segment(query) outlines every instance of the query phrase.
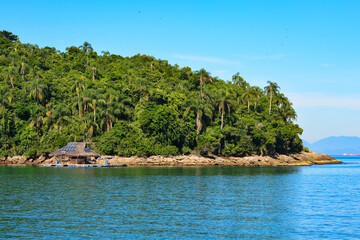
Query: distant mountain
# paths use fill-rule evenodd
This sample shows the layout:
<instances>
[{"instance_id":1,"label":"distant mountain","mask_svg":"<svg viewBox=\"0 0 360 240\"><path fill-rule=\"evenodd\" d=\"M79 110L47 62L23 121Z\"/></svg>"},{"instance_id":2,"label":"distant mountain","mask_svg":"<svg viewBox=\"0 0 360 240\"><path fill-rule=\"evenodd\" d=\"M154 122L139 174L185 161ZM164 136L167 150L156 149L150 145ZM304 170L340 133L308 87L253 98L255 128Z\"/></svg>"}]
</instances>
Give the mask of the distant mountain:
<instances>
[{"instance_id":1,"label":"distant mountain","mask_svg":"<svg viewBox=\"0 0 360 240\"><path fill-rule=\"evenodd\" d=\"M360 138L358 137L353 137L341 136L339 137L330 137L322 139L312 144L309 143L305 141L303 141L304 146L315 152L323 153L331 155L338 155L346 153L349 154L356 154L360 153Z\"/></svg>"}]
</instances>

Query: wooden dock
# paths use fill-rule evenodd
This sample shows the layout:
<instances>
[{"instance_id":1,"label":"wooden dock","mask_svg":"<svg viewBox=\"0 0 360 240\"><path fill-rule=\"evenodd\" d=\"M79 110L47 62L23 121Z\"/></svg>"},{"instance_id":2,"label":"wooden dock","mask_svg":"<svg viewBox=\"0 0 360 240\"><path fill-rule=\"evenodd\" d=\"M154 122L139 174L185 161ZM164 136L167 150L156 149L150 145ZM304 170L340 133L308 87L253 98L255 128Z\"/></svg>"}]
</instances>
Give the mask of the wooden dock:
<instances>
[{"instance_id":1,"label":"wooden dock","mask_svg":"<svg viewBox=\"0 0 360 240\"><path fill-rule=\"evenodd\" d=\"M41 166L46 167L61 167L74 168L78 167L91 168L101 168L118 167L127 167L127 165L125 164L44 164Z\"/></svg>"}]
</instances>

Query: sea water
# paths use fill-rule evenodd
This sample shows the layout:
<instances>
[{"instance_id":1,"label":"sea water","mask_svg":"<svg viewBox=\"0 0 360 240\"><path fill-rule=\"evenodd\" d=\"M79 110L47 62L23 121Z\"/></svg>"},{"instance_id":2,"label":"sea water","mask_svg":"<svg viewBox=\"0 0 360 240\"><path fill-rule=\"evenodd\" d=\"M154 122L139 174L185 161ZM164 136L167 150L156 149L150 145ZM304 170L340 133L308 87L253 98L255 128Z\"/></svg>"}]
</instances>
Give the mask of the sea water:
<instances>
[{"instance_id":1,"label":"sea water","mask_svg":"<svg viewBox=\"0 0 360 240\"><path fill-rule=\"evenodd\" d=\"M230 239L234 238L261 239L360 239L360 158L336 156L345 164L304 167L139 167L117 168L60 168L28 167L12 167L0 166L0 238L57 239L190 239Z\"/></svg>"}]
</instances>

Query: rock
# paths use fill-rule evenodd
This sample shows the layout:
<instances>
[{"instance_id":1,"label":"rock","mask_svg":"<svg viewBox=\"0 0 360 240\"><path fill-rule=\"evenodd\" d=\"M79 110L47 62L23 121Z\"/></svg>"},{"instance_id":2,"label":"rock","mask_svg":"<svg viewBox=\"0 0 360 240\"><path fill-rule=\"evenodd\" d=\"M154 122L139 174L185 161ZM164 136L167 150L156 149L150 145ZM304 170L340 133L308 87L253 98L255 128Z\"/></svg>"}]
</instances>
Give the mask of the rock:
<instances>
[{"instance_id":1,"label":"rock","mask_svg":"<svg viewBox=\"0 0 360 240\"><path fill-rule=\"evenodd\" d=\"M286 155L277 155L272 157L268 156L256 156L258 155L243 157L216 157L218 156L205 157L196 155L178 156L161 156L139 157L135 156L129 157L123 157L115 156L111 159L107 159L109 163L119 165L125 164L129 166L309 166L315 164L337 164L342 162L331 157L325 154L310 152L301 152L301 153ZM51 164L55 162L56 158L47 159L45 155L43 155L31 162L22 156L17 156L6 158L0 158L0 164ZM96 159L96 164L105 164L107 158Z\"/></svg>"},{"instance_id":2,"label":"rock","mask_svg":"<svg viewBox=\"0 0 360 240\"><path fill-rule=\"evenodd\" d=\"M12 164L25 164L25 163L27 159L25 156L14 156L12 157L8 157L7 160L9 162Z\"/></svg>"},{"instance_id":3,"label":"rock","mask_svg":"<svg viewBox=\"0 0 360 240\"><path fill-rule=\"evenodd\" d=\"M39 163L43 163L46 159L45 155L43 154L35 161Z\"/></svg>"}]
</instances>

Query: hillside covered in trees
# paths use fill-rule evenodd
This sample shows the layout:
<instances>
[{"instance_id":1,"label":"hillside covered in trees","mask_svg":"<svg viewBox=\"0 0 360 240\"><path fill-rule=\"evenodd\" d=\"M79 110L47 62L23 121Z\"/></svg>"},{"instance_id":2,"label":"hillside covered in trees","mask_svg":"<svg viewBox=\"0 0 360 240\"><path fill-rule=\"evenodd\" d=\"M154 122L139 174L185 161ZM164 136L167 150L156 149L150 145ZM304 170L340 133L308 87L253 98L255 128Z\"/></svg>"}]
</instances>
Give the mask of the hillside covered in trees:
<instances>
[{"instance_id":1,"label":"hillside covered in trees","mask_svg":"<svg viewBox=\"0 0 360 240\"><path fill-rule=\"evenodd\" d=\"M51 47L40 48L36 45L21 43L15 34L0 30L0 156L22 155L33 157L41 153L50 152L72 141L83 141L94 142L98 151L103 154L126 156L172 155L196 153L204 155L243 156L255 154L266 155L296 153L303 149L302 141L299 137L303 130L294 122L296 114L289 99L281 93L278 84L271 82L263 89L249 84L238 73L233 76L231 83L211 76L206 70L193 71L188 67L181 68L177 65L170 65L167 61L140 54L130 57L124 57L107 52L97 53L87 41L80 47L70 46L63 53Z\"/></svg>"}]
</instances>

